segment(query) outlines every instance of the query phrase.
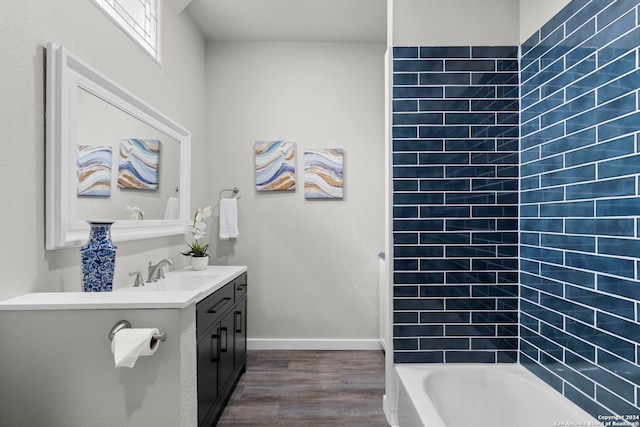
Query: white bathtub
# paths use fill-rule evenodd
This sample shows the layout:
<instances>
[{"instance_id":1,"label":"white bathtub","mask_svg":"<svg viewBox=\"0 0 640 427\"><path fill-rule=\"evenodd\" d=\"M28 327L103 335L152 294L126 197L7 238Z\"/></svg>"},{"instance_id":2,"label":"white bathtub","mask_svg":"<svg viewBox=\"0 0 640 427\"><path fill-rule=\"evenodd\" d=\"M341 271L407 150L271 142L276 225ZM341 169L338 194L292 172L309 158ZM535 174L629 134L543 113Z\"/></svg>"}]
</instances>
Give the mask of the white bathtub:
<instances>
[{"instance_id":1,"label":"white bathtub","mask_svg":"<svg viewBox=\"0 0 640 427\"><path fill-rule=\"evenodd\" d=\"M407 364L395 366L398 382L398 413L398 427L551 427L563 425L598 426L603 425L519 364Z\"/></svg>"}]
</instances>

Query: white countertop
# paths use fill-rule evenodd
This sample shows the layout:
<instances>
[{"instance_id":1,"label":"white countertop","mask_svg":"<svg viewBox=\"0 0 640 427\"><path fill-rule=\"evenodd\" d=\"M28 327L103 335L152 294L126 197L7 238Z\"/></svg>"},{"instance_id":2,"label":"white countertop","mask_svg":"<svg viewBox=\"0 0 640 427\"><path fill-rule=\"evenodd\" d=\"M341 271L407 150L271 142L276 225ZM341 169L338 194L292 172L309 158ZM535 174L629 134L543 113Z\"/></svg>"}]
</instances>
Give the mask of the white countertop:
<instances>
[{"instance_id":1,"label":"white countertop","mask_svg":"<svg viewBox=\"0 0 640 427\"><path fill-rule=\"evenodd\" d=\"M188 267L168 272L166 278L154 283L146 283L145 286L137 287L130 286L116 289L112 292L76 292L30 293L0 302L0 311L13 310L76 310L99 309L141 309L184 308L203 299L243 273L247 271L246 266L209 266L205 271L195 271Z\"/></svg>"}]
</instances>

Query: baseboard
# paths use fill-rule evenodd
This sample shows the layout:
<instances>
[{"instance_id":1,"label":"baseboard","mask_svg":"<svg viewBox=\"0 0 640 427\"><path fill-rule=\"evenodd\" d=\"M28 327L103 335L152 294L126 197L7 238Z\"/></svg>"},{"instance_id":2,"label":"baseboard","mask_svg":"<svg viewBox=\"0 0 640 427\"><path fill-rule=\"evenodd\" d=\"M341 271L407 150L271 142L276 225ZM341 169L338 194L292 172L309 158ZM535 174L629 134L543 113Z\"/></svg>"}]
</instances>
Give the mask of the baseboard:
<instances>
[{"instance_id":1,"label":"baseboard","mask_svg":"<svg viewBox=\"0 0 640 427\"><path fill-rule=\"evenodd\" d=\"M254 339L248 338L246 347L250 350L383 350L379 339Z\"/></svg>"},{"instance_id":2,"label":"baseboard","mask_svg":"<svg viewBox=\"0 0 640 427\"><path fill-rule=\"evenodd\" d=\"M395 412L389 406L389 401L386 395L387 394L383 395L383 410L389 426L394 427L398 427L394 418L395 418L393 414Z\"/></svg>"}]
</instances>

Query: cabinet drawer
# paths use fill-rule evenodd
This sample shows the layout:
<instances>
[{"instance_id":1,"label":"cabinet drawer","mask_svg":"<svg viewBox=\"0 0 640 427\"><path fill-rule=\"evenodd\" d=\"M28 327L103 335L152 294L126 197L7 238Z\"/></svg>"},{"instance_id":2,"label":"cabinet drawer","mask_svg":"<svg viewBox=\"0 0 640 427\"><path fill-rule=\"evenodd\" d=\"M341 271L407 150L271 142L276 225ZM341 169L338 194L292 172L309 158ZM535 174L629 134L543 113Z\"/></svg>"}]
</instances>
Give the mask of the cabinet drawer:
<instances>
[{"instance_id":1,"label":"cabinet drawer","mask_svg":"<svg viewBox=\"0 0 640 427\"><path fill-rule=\"evenodd\" d=\"M234 280L233 283L235 291L235 301L237 302L238 301L246 295L247 291L247 274L245 273L239 277Z\"/></svg>"},{"instance_id":2,"label":"cabinet drawer","mask_svg":"<svg viewBox=\"0 0 640 427\"><path fill-rule=\"evenodd\" d=\"M219 320L224 313L233 307L234 303L234 287L231 283L226 285L214 293L198 303L196 315L196 328L199 335L211 326L215 321Z\"/></svg>"}]
</instances>

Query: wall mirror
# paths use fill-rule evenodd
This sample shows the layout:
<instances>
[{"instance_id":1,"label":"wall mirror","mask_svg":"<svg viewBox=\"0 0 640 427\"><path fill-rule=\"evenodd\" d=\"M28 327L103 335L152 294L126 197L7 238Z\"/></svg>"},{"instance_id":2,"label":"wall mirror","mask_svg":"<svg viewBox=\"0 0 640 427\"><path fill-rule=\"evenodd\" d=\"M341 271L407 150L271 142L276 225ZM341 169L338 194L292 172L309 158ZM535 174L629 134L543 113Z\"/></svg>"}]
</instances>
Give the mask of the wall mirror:
<instances>
[{"instance_id":1,"label":"wall mirror","mask_svg":"<svg viewBox=\"0 0 640 427\"><path fill-rule=\"evenodd\" d=\"M122 87L116 84L62 47L50 43L47 48L46 183L46 249L56 249L83 245L87 241L89 231L88 220L113 220L112 237L115 242L181 234L189 217L190 171L190 133L185 129Z\"/></svg>"}]
</instances>

